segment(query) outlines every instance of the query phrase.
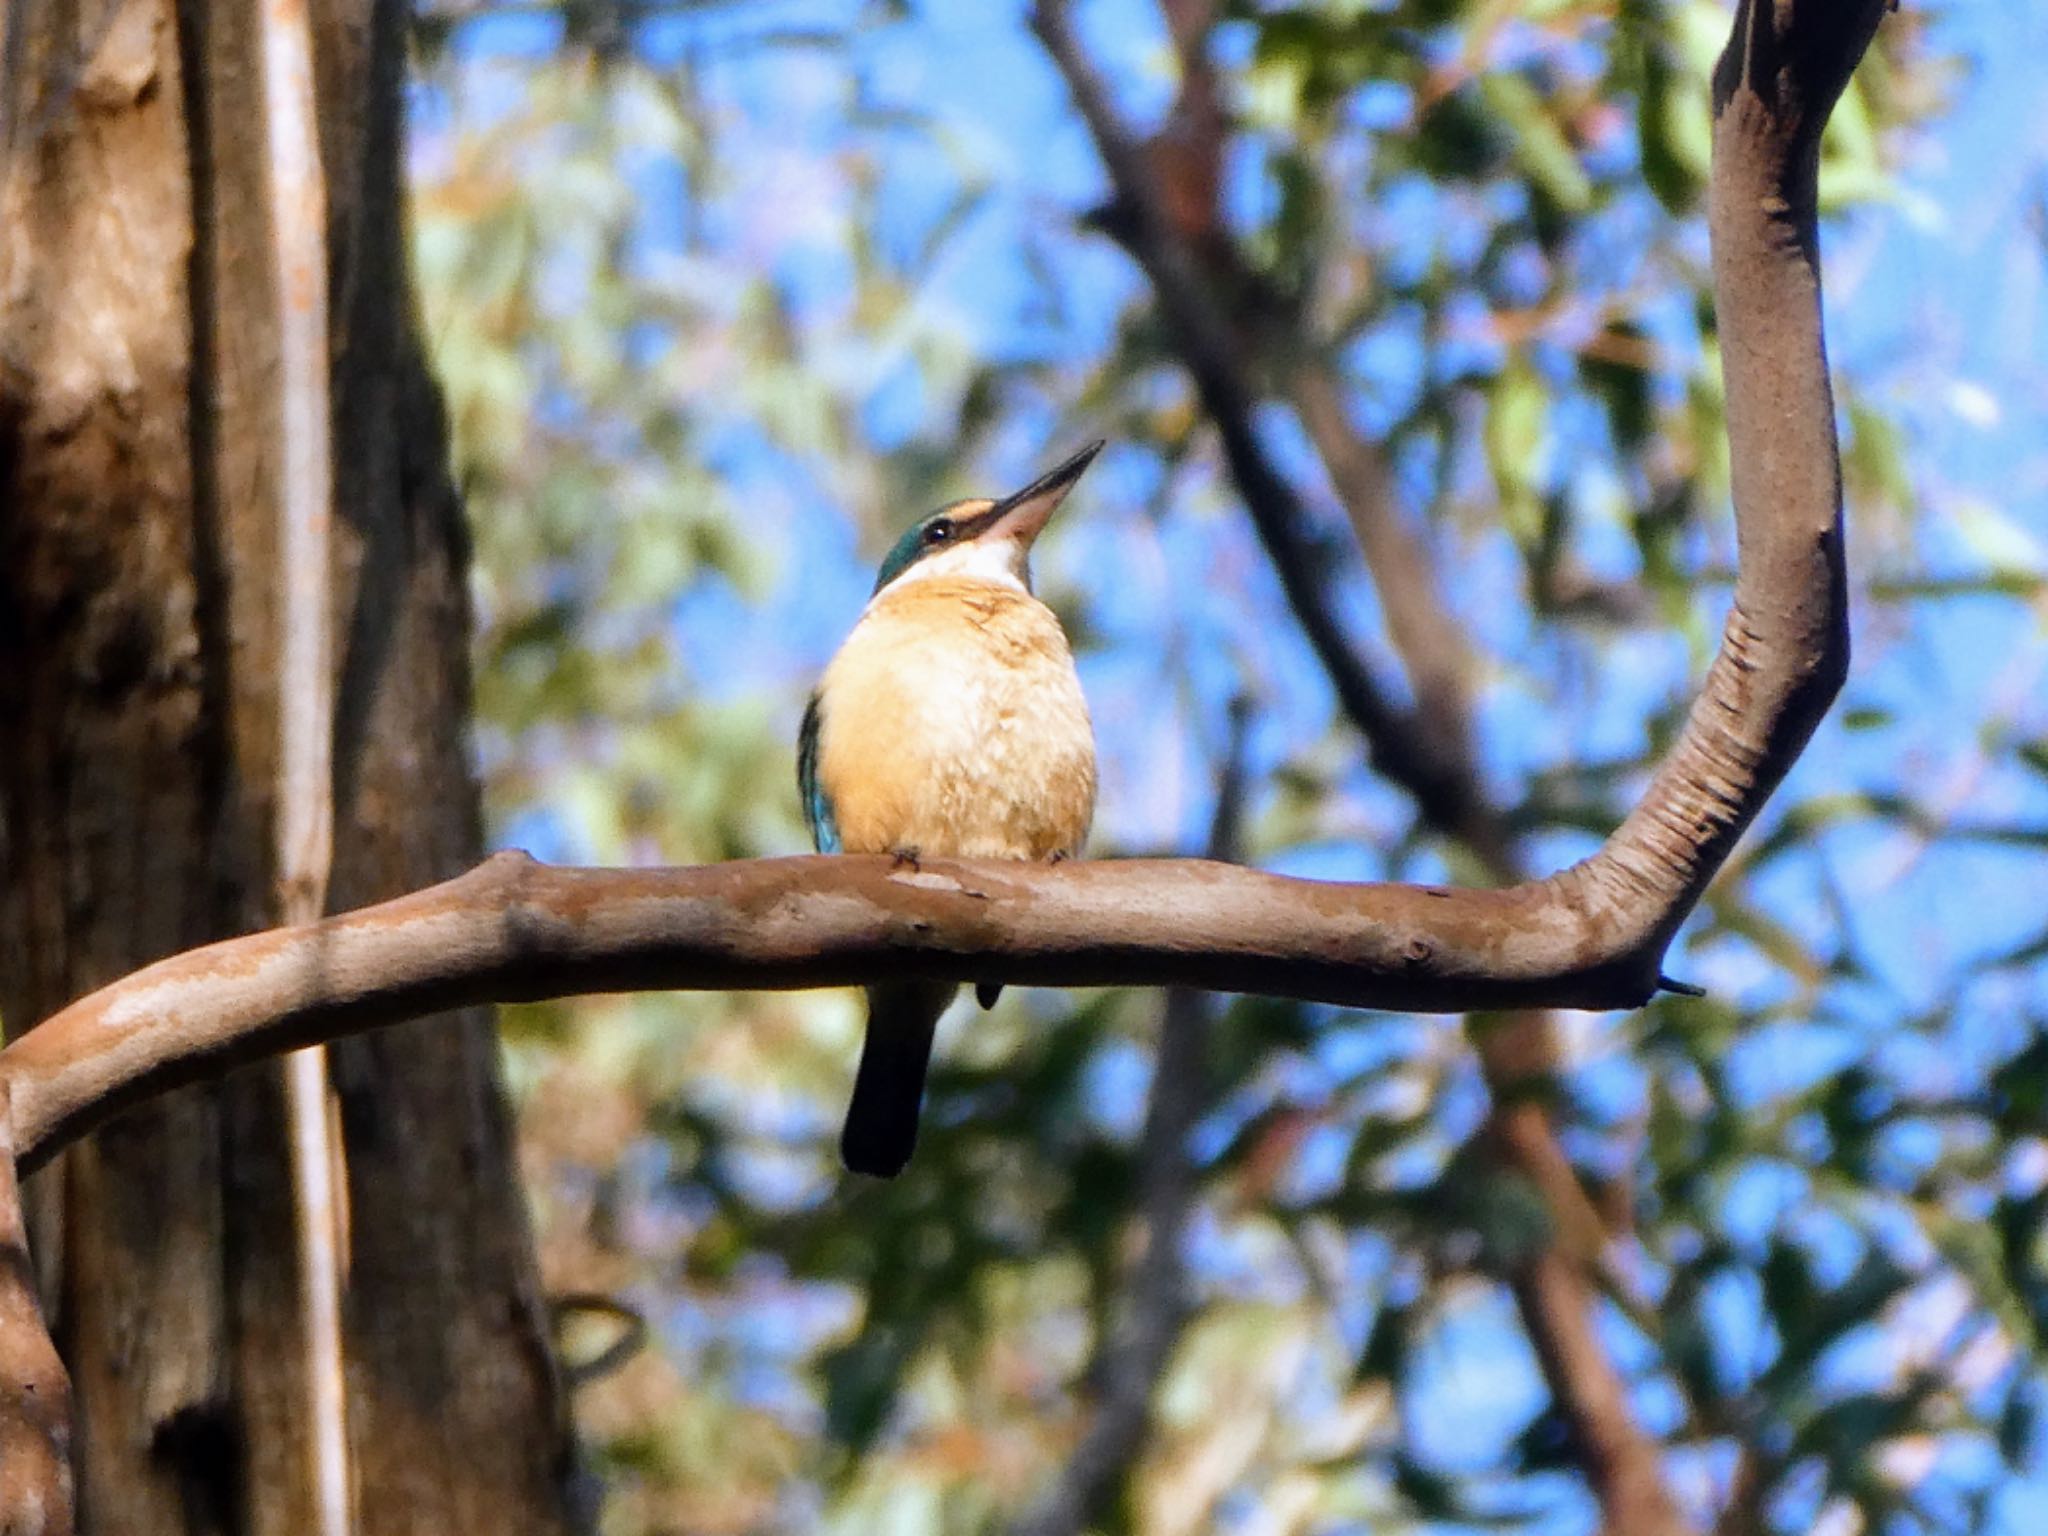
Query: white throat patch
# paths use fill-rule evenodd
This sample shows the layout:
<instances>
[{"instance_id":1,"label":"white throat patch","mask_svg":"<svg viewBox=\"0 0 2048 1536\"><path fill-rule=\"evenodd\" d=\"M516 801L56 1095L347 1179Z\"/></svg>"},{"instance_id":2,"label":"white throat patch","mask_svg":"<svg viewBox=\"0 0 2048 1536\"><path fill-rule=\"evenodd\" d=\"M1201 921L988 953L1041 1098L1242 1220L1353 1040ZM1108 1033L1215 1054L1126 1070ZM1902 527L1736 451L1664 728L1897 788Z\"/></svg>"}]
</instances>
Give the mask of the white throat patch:
<instances>
[{"instance_id":1,"label":"white throat patch","mask_svg":"<svg viewBox=\"0 0 2048 1536\"><path fill-rule=\"evenodd\" d=\"M1031 591L1027 553L1015 538L993 540L975 540L923 557L891 581L876 597L921 580L940 578L977 580L1008 586L1027 593Z\"/></svg>"}]
</instances>

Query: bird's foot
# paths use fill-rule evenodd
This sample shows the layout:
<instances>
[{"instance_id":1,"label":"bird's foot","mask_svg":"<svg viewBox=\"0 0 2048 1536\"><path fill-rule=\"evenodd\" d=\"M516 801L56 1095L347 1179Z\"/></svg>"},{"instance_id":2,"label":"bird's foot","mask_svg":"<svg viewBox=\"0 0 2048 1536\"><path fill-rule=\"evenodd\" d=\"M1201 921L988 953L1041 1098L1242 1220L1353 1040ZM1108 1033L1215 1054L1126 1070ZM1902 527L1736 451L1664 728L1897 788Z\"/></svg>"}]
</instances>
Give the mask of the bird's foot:
<instances>
[{"instance_id":1,"label":"bird's foot","mask_svg":"<svg viewBox=\"0 0 2048 1536\"><path fill-rule=\"evenodd\" d=\"M911 845L891 849L892 867L896 870L908 869L913 873L921 872L921 849L915 845Z\"/></svg>"}]
</instances>

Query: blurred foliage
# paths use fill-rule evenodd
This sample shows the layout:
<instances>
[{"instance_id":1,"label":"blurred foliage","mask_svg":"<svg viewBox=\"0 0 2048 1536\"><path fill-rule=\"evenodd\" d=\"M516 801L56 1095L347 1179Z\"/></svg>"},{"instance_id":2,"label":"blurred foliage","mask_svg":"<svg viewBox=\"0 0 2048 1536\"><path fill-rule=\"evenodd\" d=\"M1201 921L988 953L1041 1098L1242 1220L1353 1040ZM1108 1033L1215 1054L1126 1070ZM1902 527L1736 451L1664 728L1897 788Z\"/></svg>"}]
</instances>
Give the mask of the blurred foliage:
<instances>
[{"instance_id":1,"label":"blurred foliage","mask_svg":"<svg viewBox=\"0 0 2048 1536\"><path fill-rule=\"evenodd\" d=\"M1197 845L1234 695L1254 696L1252 859L1308 875L1439 879L1446 855L1370 774L1277 597L1133 270L1084 219L1103 187L1084 134L1018 18L858 0L432 8L418 26L414 230L426 321L477 535L477 733L494 836L564 860L703 861L801 848L791 752L802 696L866 595L865 565L924 507L1014 484L1084 435L1115 442L1041 559L1041 585L1076 634L1105 756L1098 853ZM2048 919L2032 900L2048 823L2039 540L2023 521L1933 483L1884 376L1841 378L1862 648L1849 696L1689 930L1670 967L1710 993L1571 1025L1560 1102L1570 1151L1613 1219L1619 1301L1599 1321L1689 1510L1733 1530L1982 1530L1999 1489L2041 1469L2039 1344L2048 1320ZM1478 728L1489 780L1539 863L1571 859L1614 823L1677 726L1725 602L1733 533L1703 225L1707 75L1727 22L1713 0L1229 3L1214 40L1233 121L1225 205L1235 242L1343 373L1481 661ZM947 1026L912 1169L886 1186L843 1179L832 1151L860 1020L846 995L638 997L508 1010L508 1047L549 1286L617 1295L647 1317L652 1346L576 1401L607 1533L999 1530L1046 1490L1087 1425L1107 1343L1149 1304L1131 1285L1154 1150L1141 1140L1157 999L1011 993ZM1240 998L1209 1028L1185 1264L1192 1305L1159 1376L1144 1446L1099 1518L1103 1531L1589 1530L1592 1508L1498 1275L1548 1229L1540 1202L1473 1153L1483 1090L1454 1029L1430 1022ZM1895 155L1940 119L1955 71L1912 16L1894 17L1829 135L1823 191L1851 230L1902 198ZM1089 6L1083 32L1134 122L1156 123L1172 90L1170 53L1147 5ZM1263 425L1317 515L1358 643L1395 671L1370 590L1291 421Z\"/></svg>"}]
</instances>

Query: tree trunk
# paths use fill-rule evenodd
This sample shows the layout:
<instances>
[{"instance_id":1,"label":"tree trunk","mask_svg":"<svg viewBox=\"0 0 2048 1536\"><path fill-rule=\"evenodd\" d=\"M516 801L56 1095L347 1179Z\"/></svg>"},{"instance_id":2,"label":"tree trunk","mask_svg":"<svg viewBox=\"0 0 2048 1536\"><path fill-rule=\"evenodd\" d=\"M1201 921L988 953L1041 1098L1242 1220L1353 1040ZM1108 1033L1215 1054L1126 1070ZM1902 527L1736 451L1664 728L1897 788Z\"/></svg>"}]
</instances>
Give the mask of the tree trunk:
<instances>
[{"instance_id":1,"label":"tree trunk","mask_svg":"<svg viewBox=\"0 0 2048 1536\"><path fill-rule=\"evenodd\" d=\"M276 318L264 199L262 91L252 0L7 0L8 131L0 192L0 1016L17 1032L81 994L161 955L275 919L270 841L276 732ZM310 1529L281 1077L269 1065L130 1113L38 1179L36 1245L57 1337L77 1383L80 1514L87 1529L130 1536ZM407 1025L334 1050L350 1209L344 1349L360 1531L529 1533L566 1527L566 1431L486 1014ZM404 7L385 0L315 0L317 71L329 199L341 642L333 906L351 907L452 874L479 854L478 804L464 755L468 696L465 529L444 467L445 429L413 321L400 216Z\"/></svg>"}]
</instances>

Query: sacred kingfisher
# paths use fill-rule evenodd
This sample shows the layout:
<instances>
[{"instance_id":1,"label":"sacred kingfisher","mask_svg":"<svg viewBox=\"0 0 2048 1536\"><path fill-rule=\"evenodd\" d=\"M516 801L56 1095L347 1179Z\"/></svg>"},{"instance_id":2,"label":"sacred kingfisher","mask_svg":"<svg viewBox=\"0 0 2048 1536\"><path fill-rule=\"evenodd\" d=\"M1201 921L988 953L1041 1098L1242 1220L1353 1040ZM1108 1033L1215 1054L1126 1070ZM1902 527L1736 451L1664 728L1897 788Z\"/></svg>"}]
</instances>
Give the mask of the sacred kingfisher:
<instances>
[{"instance_id":1,"label":"sacred kingfisher","mask_svg":"<svg viewBox=\"0 0 2048 1536\"><path fill-rule=\"evenodd\" d=\"M1034 540L1103 446L1099 440L1009 498L958 501L923 519L901 537L883 560L871 599L809 700L799 737L798 778L806 815L818 851L1053 861L1079 853L1092 819L1096 787L1093 730L1066 639L1054 614L1032 594L1028 557ZM882 1178L896 1175L911 1156L934 1029L957 989L953 984L906 979L868 987L869 1025L840 1144L848 1168ZM983 1007L992 1005L1000 988L985 984L976 989Z\"/></svg>"}]
</instances>

